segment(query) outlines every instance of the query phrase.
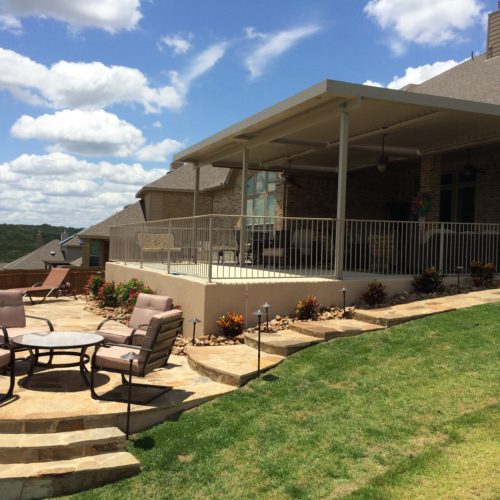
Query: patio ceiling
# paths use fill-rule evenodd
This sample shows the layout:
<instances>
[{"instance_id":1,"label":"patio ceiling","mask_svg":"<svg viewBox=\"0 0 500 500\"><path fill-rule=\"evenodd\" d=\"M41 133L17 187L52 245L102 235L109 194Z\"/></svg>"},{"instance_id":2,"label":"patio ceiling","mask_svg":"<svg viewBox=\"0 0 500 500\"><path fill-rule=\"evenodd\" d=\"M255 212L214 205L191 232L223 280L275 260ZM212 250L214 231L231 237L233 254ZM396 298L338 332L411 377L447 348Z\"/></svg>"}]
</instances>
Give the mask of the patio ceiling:
<instances>
[{"instance_id":1,"label":"patio ceiling","mask_svg":"<svg viewBox=\"0 0 500 500\"><path fill-rule=\"evenodd\" d=\"M294 165L304 169L337 170L339 154L340 115L345 108L349 113L349 170L375 164L380 155L382 134L386 134L386 152L394 158L408 158L420 155L460 149L473 145L500 141L500 106L489 104L373 87L330 80L326 80L212 136L177 154L174 159L174 164L178 162L241 168L243 148L249 149L249 167L255 169L283 169L291 159Z\"/></svg>"}]
</instances>

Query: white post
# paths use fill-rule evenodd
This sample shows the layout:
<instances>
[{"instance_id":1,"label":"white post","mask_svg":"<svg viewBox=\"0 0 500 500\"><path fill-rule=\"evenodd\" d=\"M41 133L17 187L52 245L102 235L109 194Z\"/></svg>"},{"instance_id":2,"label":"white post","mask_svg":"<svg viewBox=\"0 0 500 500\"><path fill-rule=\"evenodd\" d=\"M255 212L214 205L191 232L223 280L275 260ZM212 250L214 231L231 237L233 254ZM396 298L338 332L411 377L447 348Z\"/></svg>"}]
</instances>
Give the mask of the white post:
<instances>
[{"instance_id":1,"label":"white post","mask_svg":"<svg viewBox=\"0 0 500 500\"><path fill-rule=\"evenodd\" d=\"M200 179L200 170L199 166L196 162L193 166L195 170L195 181L193 201L193 208L192 231L192 244L191 253L193 260L196 265L197 261L196 235L196 218L198 210L199 189Z\"/></svg>"},{"instance_id":2,"label":"white post","mask_svg":"<svg viewBox=\"0 0 500 500\"><path fill-rule=\"evenodd\" d=\"M248 164L249 166L249 151L246 147L243 150L242 174L241 183L241 208L240 231L240 247L239 249L240 253L239 258L240 262L240 266L244 267L245 263L245 254L247 238L246 232L247 200Z\"/></svg>"},{"instance_id":3,"label":"white post","mask_svg":"<svg viewBox=\"0 0 500 500\"><path fill-rule=\"evenodd\" d=\"M337 206L337 223L335 243L335 277L340 280L343 276L343 269L345 238L345 223L346 201L347 168L348 152L349 130L349 115L347 109L341 112L340 121L339 156L338 179Z\"/></svg>"}]
</instances>

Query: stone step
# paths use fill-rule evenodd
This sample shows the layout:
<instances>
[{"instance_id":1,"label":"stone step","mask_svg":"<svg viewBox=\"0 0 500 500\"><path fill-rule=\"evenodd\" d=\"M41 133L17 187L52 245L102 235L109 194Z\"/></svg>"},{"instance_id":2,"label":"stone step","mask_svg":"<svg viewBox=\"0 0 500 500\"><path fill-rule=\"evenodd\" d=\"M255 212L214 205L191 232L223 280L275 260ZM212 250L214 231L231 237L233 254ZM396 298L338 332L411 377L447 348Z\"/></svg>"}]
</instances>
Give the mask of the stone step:
<instances>
[{"instance_id":1,"label":"stone step","mask_svg":"<svg viewBox=\"0 0 500 500\"><path fill-rule=\"evenodd\" d=\"M366 332L378 330L383 328L383 326L368 323L353 319L333 319L321 321L296 321L289 324L289 329L307 335L321 339L325 341L340 337L344 337L358 335Z\"/></svg>"},{"instance_id":2,"label":"stone step","mask_svg":"<svg viewBox=\"0 0 500 500\"><path fill-rule=\"evenodd\" d=\"M0 434L5 433L17 434L20 433L33 433L37 434L46 433L64 432L107 427L115 427L118 423L118 419L116 414L98 414L96 415L90 415L74 416L59 418L31 418L33 415L28 418L0 418Z\"/></svg>"},{"instance_id":3,"label":"stone step","mask_svg":"<svg viewBox=\"0 0 500 500\"><path fill-rule=\"evenodd\" d=\"M242 386L252 379L257 377L257 351L246 345L241 344L239 345L231 345L195 347L191 346L187 349L188 362L192 369L205 376L215 381L238 387ZM284 357L265 353L261 353L261 373L277 365L284 360Z\"/></svg>"},{"instance_id":4,"label":"stone step","mask_svg":"<svg viewBox=\"0 0 500 500\"><path fill-rule=\"evenodd\" d=\"M271 354L287 357L294 353L312 345L324 341L320 338L307 335L289 329L276 332L261 332L261 351ZM255 349L258 347L258 333L247 333L245 335L245 344Z\"/></svg>"},{"instance_id":5,"label":"stone step","mask_svg":"<svg viewBox=\"0 0 500 500\"><path fill-rule=\"evenodd\" d=\"M92 488L132 476L140 472L140 464L134 456L127 452L115 452L65 460L19 464L0 465L0 495L3 500L35 499L51 497L69 494Z\"/></svg>"},{"instance_id":6,"label":"stone step","mask_svg":"<svg viewBox=\"0 0 500 500\"><path fill-rule=\"evenodd\" d=\"M77 431L37 434L0 434L0 464L47 462L54 460L63 460L125 450L125 434L115 426L110 428L100 428Z\"/></svg>"},{"instance_id":7,"label":"stone step","mask_svg":"<svg viewBox=\"0 0 500 500\"><path fill-rule=\"evenodd\" d=\"M384 327L390 327L428 316L441 313L450 312L456 309L445 300L441 301L434 300L430 301L422 301L379 309L355 310L353 315L356 320Z\"/></svg>"}]
</instances>

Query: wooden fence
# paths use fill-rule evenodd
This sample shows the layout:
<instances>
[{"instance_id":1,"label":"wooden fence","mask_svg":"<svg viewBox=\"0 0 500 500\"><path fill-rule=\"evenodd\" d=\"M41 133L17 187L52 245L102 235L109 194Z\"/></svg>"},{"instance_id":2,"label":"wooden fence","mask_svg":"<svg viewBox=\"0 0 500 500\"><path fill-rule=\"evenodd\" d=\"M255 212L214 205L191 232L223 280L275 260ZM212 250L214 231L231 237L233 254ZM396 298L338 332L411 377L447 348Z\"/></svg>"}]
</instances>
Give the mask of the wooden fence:
<instances>
[{"instance_id":1,"label":"wooden fence","mask_svg":"<svg viewBox=\"0 0 500 500\"><path fill-rule=\"evenodd\" d=\"M38 282L43 282L50 271L45 269L33 270L20 270L8 270L0 271L0 289L18 288L29 287ZM96 267L88 268L80 268L76 267L70 269L67 281L69 281L72 289L75 289L78 294L82 293L85 285L89 277L99 273L103 274L105 269Z\"/></svg>"}]
</instances>

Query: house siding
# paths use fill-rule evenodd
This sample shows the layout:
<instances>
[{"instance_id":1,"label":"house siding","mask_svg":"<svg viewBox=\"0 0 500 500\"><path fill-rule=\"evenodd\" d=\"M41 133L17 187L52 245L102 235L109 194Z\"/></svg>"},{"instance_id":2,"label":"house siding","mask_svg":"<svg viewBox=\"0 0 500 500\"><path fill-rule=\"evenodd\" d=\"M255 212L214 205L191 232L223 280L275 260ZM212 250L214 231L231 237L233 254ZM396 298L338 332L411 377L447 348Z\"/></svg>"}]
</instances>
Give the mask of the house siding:
<instances>
[{"instance_id":1,"label":"house siding","mask_svg":"<svg viewBox=\"0 0 500 500\"><path fill-rule=\"evenodd\" d=\"M489 14L488 23L487 55L489 59L500 55L500 9L499 11L493 12Z\"/></svg>"}]
</instances>

